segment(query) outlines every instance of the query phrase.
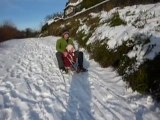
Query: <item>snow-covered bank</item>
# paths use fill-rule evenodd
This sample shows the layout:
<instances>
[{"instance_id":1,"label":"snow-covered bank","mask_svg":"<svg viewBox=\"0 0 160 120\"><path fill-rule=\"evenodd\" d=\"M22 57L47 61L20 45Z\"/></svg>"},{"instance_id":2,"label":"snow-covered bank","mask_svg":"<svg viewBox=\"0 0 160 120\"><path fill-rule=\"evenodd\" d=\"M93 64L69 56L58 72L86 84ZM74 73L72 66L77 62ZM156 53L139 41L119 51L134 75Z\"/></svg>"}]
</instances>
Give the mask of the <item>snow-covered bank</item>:
<instances>
[{"instance_id":1,"label":"snow-covered bank","mask_svg":"<svg viewBox=\"0 0 160 120\"><path fill-rule=\"evenodd\" d=\"M108 12L106 11L102 11L98 13L91 13L92 18L98 17L100 20L98 27L95 30L87 42L87 44L95 42L97 40L101 41L102 40L107 39L105 42L107 43L109 51L110 50L114 50L118 47L123 45L124 42L131 40L135 43L139 40L136 38L135 40L135 36L140 38L142 39L141 41L146 38L150 39L150 43L135 45L135 47L128 53L128 57L133 58L135 58L137 62L136 64L137 68L147 59L152 60L160 53L160 7L160 3L156 3L158 4L140 5L129 6L122 8L115 8ZM119 14L120 18L121 19L126 22L126 25L110 26L110 23L112 18L115 14ZM81 23L81 25L79 28L79 32L80 30L84 31L86 35L89 34L90 29L89 31L90 26L84 26L86 25ZM150 49L149 53L148 49Z\"/></svg>"},{"instance_id":2,"label":"snow-covered bank","mask_svg":"<svg viewBox=\"0 0 160 120\"><path fill-rule=\"evenodd\" d=\"M160 65L160 11L160 3L155 4L141 5L136 5L124 7L120 7L114 8L109 11L101 11L97 13L91 13L87 16L80 17L75 20L74 26L68 26L76 31L77 40L80 45L88 50L92 58L94 58L98 63L104 67L113 66L117 69L118 72L124 79L133 90L137 90L138 92L150 94L155 98L158 99L160 98L160 84L159 80L160 78L159 74L160 68L159 63ZM78 24L75 28L75 24ZM73 32L71 29L71 34Z\"/></svg>"},{"instance_id":3,"label":"snow-covered bank","mask_svg":"<svg viewBox=\"0 0 160 120\"><path fill-rule=\"evenodd\" d=\"M0 120L60 120L152 120L159 120L160 116L160 111L159 104L153 102L151 98L147 96L143 96L139 94L128 89L126 91L126 86L121 77L111 68L102 68L96 63L92 60L89 60L89 56L85 51L85 67L87 67L89 71L88 73L75 74L71 75L66 75L64 80L62 76L58 69L56 60L55 55L56 50L55 49L56 37L48 37L44 38L35 38L19 40L14 40L5 42L0 44Z\"/></svg>"}]
</instances>

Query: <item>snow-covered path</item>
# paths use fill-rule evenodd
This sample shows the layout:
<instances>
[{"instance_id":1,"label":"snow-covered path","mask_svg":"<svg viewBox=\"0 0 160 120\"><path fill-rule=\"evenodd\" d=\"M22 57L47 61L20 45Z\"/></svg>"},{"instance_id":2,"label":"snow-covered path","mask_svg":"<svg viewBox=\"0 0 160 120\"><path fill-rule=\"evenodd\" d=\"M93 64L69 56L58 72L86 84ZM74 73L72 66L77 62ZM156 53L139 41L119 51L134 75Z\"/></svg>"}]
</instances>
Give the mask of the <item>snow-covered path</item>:
<instances>
[{"instance_id":1,"label":"snow-covered path","mask_svg":"<svg viewBox=\"0 0 160 120\"><path fill-rule=\"evenodd\" d=\"M155 103L148 97L141 96L141 95L126 88L126 86L121 77L111 68L102 68L96 63L92 60L89 60L89 56L84 51L85 55L85 60L84 64L89 71L86 73L81 73L79 74L75 73L72 75L64 75L65 80L59 71L56 60L55 55L56 50L55 49L56 37L47 37L45 38L38 38L19 40L14 40L6 42L0 44L0 120L144 120L160 120L160 115L159 104Z\"/></svg>"}]
</instances>

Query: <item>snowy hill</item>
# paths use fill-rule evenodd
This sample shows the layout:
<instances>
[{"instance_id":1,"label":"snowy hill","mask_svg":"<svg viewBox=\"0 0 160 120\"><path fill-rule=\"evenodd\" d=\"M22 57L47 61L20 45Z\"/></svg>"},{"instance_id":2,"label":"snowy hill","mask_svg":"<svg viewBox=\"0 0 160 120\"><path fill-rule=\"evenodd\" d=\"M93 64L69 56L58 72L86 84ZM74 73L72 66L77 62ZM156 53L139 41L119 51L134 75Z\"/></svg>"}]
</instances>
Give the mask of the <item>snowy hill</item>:
<instances>
[{"instance_id":1,"label":"snowy hill","mask_svg":"<svg viewBox=\"0 0 160 120\"><path fill-rule=\"evenodd\" d=\"M114 70L114 69L110 67L105 69L100 67L97 63L92 60L89 60L89 56L84 50L85 56L85 66L89 69L88 73L84 73L69 75L62 76L57 66L57 62L55 56L55 44L58 37L47 37L45 38L34 38L19 40L14 40L5 42L0 44L0 120L159 120L160 116L160 105L156 103L152 100L150 96L143 96L129 89L126 89L126 85Z\"/></svg>"},{"instance_id":2,"label":"snowy hill","mask_svg":"<svg viewBox=\"0 0 160 120\"><path fill-rule=\"evenodd\" d=\"M100 12L101 13L95 14L91 13L90 15L93 17L99 17L100 19L99 25L92 34L92 35L87 42L87 44L93 43L96 40L103 40L107 38L108 39L106 42L108 46L107 46L109 50L114 50L118 47L122 45L125 41L133 40L134 43L136 43L137 39L135 41L135 35L141 35L138 37L142 37L142 39L145 39L145 37L150 39L150 43L145 44L145 46L138 45L134 47L139 49L135 51L134 48L127 55L131 58L136 57L137 62L140 64L145 60L143 59L154 59L154 58L160 51L160 44L159 40L160 34L160 3L156 3L158 4L140 5L129 6L122 9L120 8L115 8L108 12L104 11ZM111 24L116 24L110 19L113 19L114 15L119 14L120 19L125 22L125 25L122 23L118 25L113 25ZM82 24L78 31L82 31L87 33L84 34L89 34L89 30L90 28L84 24ZM148 47L155 44L156 44L156 46L152 48L151 52L145 55L146 52Z\"/></svg>"},{"instance_id":3,"label":"snowy hill","mask_svg":"<svg viewBox=\"0 0 160 120\"><path fill-rule=\"evenodd\" d=\"M54 23L47 28L44 32L50 35L60 35L63 28L68 28L70 32L71 36L75 37L75 38L80 46L87 50L91 57L103 67L113 66L117 71L123 78L133 90L137 91L143 94L151 94L155 99L160 100L160 77L159 73L160 69L160 14L160 3L155 4L135 5L131 6L121 7L117 7L110 10L105 9L99 12L95 12L91 10L87 10L82 12L63 21Z\"/></svg>"}]
</instances>

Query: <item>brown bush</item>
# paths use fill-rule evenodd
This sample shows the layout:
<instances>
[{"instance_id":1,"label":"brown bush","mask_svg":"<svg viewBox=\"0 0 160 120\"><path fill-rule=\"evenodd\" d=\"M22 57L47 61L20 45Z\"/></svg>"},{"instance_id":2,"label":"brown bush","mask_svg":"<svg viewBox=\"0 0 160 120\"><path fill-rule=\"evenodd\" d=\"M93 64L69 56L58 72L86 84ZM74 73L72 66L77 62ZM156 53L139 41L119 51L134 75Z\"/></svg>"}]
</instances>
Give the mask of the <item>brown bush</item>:
<instances>
[{"instance_id":1,"label":"brown bush","mask_svg":"<svg viewBox=\"0 0 160 120\"><path fill-rule=\"evenodd\" d=\"M18 30L17 29L17 28L10 24L3 24L5 25L1 25L0 28L0 42L7 40L16 38L20 38L24 37L24 36L23 32L22 32Z\"/></svg>"},{"instance_id":2,"label":"brown bush","mask_svg":"<svg viewBox=\"0 0 160 120\"><path fill-rule=\"evenodd\" d=\"M0 24L0 42L1 42L11 39L13 39L26 38L31 37L36 37L39 33L38 31L30 29L31 28L27 28L23 31L18 30L12 23L7 21L8 22L4 22L1 26Z\"/></svg>"}]
</instances>

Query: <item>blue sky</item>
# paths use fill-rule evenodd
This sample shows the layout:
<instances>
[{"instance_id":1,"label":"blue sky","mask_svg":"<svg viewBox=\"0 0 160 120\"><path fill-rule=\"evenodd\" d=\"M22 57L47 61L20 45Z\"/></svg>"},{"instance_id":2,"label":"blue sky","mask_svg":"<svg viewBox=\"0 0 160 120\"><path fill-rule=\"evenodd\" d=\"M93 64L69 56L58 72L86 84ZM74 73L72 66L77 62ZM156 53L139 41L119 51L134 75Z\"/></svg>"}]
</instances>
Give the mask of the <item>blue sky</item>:
<instances>
[{"instance_id":1,"label":"blue sky","mask_svg":"<svg viewBox=\"0 0 160 120\"><path fill-rule=\"evenodd\" d=\"M8 21L10 21L16 25L18 29L22 29L20 30L27 28L39 29L46 16L57 12L62 12L64 8L66 3L69 0L0 0L0 23L2 23L7 20Z\"/></svg>"}]
</instances>

